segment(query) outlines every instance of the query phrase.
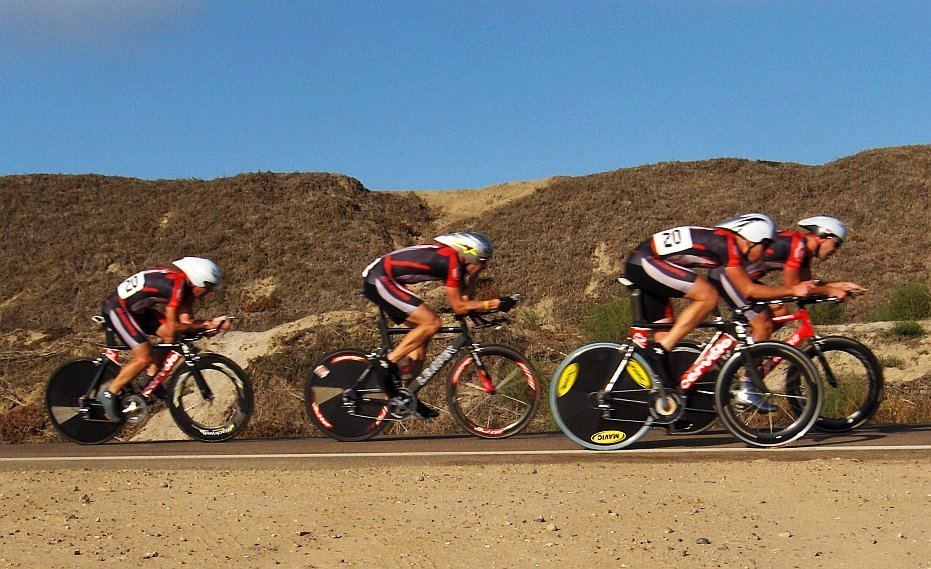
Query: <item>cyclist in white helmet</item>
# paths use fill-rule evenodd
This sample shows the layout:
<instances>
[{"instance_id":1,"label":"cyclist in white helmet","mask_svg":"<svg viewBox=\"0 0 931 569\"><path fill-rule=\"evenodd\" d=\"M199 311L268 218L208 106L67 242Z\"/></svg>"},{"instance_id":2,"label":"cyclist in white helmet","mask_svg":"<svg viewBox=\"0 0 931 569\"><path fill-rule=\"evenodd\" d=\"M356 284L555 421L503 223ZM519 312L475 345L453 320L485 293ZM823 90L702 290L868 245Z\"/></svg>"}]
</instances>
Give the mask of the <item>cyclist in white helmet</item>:
<instances>
[{"instance_id":1,"label":"cyclist in white helmet","mask_svg":"<svg viewBox=\"0 0 931 569\"><path fill-rule=\"evenodd\" d=\"M671 383L667 353L715 309L719 296L714 286L707 280L693 272L693 268L721 268L745 297L764 299L794 295L807 296L814 285L810 281L798 283L790 287L771 287L752 281L743 269L745 263L758 260L775 237L776 225L770 216L758 212L732 217L714 228L687 226L673 228L657 233L634 248L625 266L625 276L641 289L640 301L643 318L650 322L675 322L667 333L656 333L649 354L664 382ZM674 319L669 298L683 297L693 302Z\"/></svg>"},{"instance_id":2,"label":"cyclist in white helmet","mask_svg":"<svg viewBox=\"0 0 931 569\"><path fill-rule=\"evenodd\" d=\"M474 299L479 273L485 268L493 253L493 245L487 237L478 232L456 232L437 236L432 244L417 245L396 250L378 259L368 266L363 273L363 294L374 303L380 306L395 323L411 329L381 363L383 385L390 396L395 397L403 386L401 380L416 376L423 366L428 342L442 325L438 315L404 285L427 281L442 281L447 300L456 314L464 314L472 311L509 310L515 303L510 297L482 300ZM422 418L431 418L438 415L436 410L418 401L417 414Z\"/></svg>"},{"instance_id":3,"label":"cyclist in white helmet","mask_svg":"<svg viewBox=\"0 0 931 569\"><path fill-rule=\"evenodd\" d=\"M196 320L193 316L193 301L215 291L222 284L222 274L216 264L207 259L196 257L185 257L173 262L176 268L170 269L157 268L141 271L124 280L104 302L102 315L120 338L131 350L132 358L122 366L117 376L97 396L109 418L116 421L124 420L119 397L122 388L147 368L150 375L157 373L155 352L147 336L156 335L166 342L174 342L176 335L189 331L213 329L227 330L230 322L223 316L207 320Z\"/></svg>"},{"instance_id":4,"label":"cyclist in white helmet","mask_svg":"<svg viewBox=\"0 0 931 569\"><path fill-rule=\"evenodd\" d=\"M770 272L782 271L783 285L788 288L811 278L811 264L814 259L825 260L837 253L849 234L846 225L838 219L828 216L813 216L800 220L798 224L805 232L789 231L780 231L758 260L745 264L744 269L748 276L756 282ZM740 293L723 270L718 268L710 271L709 278L716 286L727 304L733 307L747 305L747 297ZM812 294L838 297L845 300L849 295L865 292L865 288L856 283L844 281L821 283L812 289ZM774 330L773 311L768 309L749 313L753 337L758 340L768 339ZM783 314L786 310L782 308L776 311Z\"/></svg>"}]
</instances>

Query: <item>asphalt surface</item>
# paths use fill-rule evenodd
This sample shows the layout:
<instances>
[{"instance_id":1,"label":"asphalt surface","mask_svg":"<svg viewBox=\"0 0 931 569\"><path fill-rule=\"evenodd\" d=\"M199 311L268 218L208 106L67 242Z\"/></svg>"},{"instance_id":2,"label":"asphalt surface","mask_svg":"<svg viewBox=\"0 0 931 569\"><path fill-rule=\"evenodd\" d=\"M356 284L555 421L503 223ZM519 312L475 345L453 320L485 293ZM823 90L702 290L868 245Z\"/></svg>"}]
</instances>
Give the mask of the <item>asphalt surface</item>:
<instances>
[{"instance_id":1,"label":"asphalt surface","mask_svg":"<svg viewBox=\"0 0 931 569\"><path fill-rule=\"evenodd\" d=\"M273 468L303 469L410 464L435 465L514 463L560 463L586 461L619 462L645 461L649 462L765 459L779 461L840 458L926 460L931 458L931 425L871 425L843 435L814 433L786 447L774 449L748 448L721 429L697 435L670 436L656 429L627 449L609 452L582 449L559 433L527 434L501 440L486 440L464 435L395 438L381 437L358 443L344 443L324 438L237 440L214 444L191 441L115 443L93 446L59 443L0 446L0 470L27 470L69 468Z\"/></svg>"}]
</instances>

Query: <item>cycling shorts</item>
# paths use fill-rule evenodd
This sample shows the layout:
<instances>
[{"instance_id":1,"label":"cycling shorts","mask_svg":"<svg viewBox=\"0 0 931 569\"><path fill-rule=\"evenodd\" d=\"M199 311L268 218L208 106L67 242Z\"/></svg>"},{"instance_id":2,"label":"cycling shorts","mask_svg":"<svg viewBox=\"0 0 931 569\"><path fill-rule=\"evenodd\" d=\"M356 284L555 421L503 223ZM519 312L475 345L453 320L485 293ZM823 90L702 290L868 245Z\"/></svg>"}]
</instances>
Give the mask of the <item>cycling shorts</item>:
<instances>
[{"instance_id":1,"label":"cycling shorts","mask_svg":"<svg viewBox=\"0 0 931 569\"><path fill-rule=\"evenodd\" d=\"M149 309L136 313L128 311L117 296L113 295L103 304L103 315L109 325L130 349L148 341L148 336L154 335L158 328L164 321L164 315L153 309Z\"/></svg>"},{"instance_id":2,"label":"cycling shorts","mask_svg":"<svg viewBox=\"0 0 931 569\"><path fill-rule=\"evenodd\" d=\"M641 317L648 322L654 322L673 317L673 312L669 298L681 298L690 290L697 277L693 271L655 258L643 258L635 259L633 255L625 267L625 277L632 282L641 290L640 299Z\"/></svg>"},{"instance_id":3,"label":"cycling shorts","mask_svg":"<svg viewBox=\"0 0 931 569\"><path fill-rule=\"evenodd\" d=\"M408 289L402 286L385 274L377 275L369 274L363 285L363 295L368 299L381 307L394 323L400 324L406 321L411 313L425 302Z\"/></svg>"}]
</instances>

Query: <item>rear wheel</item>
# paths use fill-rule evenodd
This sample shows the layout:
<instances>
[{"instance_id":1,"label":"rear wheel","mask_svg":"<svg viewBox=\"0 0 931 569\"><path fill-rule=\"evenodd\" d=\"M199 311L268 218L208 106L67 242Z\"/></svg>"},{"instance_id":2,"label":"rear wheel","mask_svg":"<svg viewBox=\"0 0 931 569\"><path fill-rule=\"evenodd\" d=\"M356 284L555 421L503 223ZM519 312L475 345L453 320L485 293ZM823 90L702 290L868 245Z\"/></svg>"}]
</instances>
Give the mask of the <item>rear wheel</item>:
<instances>
[{"instance_id":1,"label":"rear wheel","mask_svg":"<svg viewBox=\"0 0 931 569\"><path fill-rule=\"evenodd\" d=\"M819 417L815 424L815 429L828 432L845 432L861 426L873 416L880 405L884 381L881 366L875 356L867 347L852 339L841 337L826 337L818 340L805 350L824 380L825 400Z\"/></svg>"},{"instance_id":2,"label":"rear wheel","mask_svg":"<svg viewBox=\"0 0 931 569\"><path fill-rule=\"evenodd\" d=\"M343 349L326 355L310 373L305 381L304 390L306 411L312 422L326 435L341 441L362 441L375 436L388 426L388 398L374 373L369 373L357 391L359 398L352 408L346 406L344 395L372 365L365 351L354 349Z\"/></svg>"},{"instance_id":3,"label":"rear wheel","mask_svg":"<svg viewBox=\"0 0 931 569\"><path fill-rule=\"evenodd\" d=\"M794 347L778 342L761 342L741 348L725 363L717 379L715 390L715 404L722 422L729 431L741 440L753 446L770 447L785 445L803 436L815 424L823 402L823 392L820 378L810 359ZM747 403L741 393L751 395L757 404Z\"/></svg>"},{"instance_id":4,"label":"rear wheel","mask_svg":"<svg viewBox=\"0 0 931 569\"><path fill-rule=\"evenodd\" d=\"M634 352L627 358L630 346L610 343L597 343L583 346L568 355L555 371L550 390L550 402L553 416L563 433L581 446L595 450L614 450L623 448L635 442L647 432L653 422L649 407L653 390L654 374L644 359ZM610 391L606 390L613 377L618 377Z\"/></svg>"},{"instance_id":5,"label":"rear wheel","mask_svg":"<svg viewBox=\"0 0 931 569\"><path fill-rule=\"evenodd\" d=\"M201 353L193 364L209 389L210 399L205 399L193 371L183 363L169 385L167 405L172 417L180 429L191 438L207 442L220 442L234 437L245 429L252 415L254 403L251 383L246 373L231 360L218 354Z\"/></svg>"},{"instance_id":6,"label":"rear wheel","mask_svg":"<svg viewBox=\"0 0 931 569\"><path fill-rule=\"evenodd\" d=\"M454 418L468 432L481 438L504 438L520 432L533 418L539 406L542 395L541 381L525 357L511 349L500 346L486 346L475 352L464 355L455 366L447 381L447 404Z\"/></svg>"},{"instance_id":7,"label":"rear wheel","mask_svg":"<svg viewBox=\"0 0 931 569\"><path fill-rule=\"evenodd\" d=\"M117 375L119 368L106 359L102 364L90 359L80 359L65 363L54 372L47 383L45 397L46 408L51 423L62 436L71 441L81 444L99 444L110 440L122 430L124 424L107 420L102 408L94 398L84 403L89 409L87 415L81 412L79 399L87 395L102 366L105 366L100 384L110 381ZM95 398L96 390L89 395Z\"/></svg>"}]
</instances>

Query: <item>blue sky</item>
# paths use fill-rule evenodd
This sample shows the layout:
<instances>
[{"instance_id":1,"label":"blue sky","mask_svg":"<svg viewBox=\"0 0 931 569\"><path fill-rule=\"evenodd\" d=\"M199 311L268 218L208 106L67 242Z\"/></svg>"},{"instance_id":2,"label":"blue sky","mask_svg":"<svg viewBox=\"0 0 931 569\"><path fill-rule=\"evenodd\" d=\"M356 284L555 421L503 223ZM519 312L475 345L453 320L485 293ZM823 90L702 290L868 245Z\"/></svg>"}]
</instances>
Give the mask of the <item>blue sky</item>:
<instances>
[{"instance_id":1,"label":"blue sky","mask_svg":"<svg viewBox=\"0 0 931 569\"><path fill-rule=\"evenodd\" d=\"M578 175L661 161L737 157L818 164L874 147L931 143L931 2L735 2L436 2L184 2L173 0L0 1L0 173L93 173L149 178L212 178L253 171L331 171L355 176L371 189L461 188L556 175Z\"/></svg>"}]
</instances>

